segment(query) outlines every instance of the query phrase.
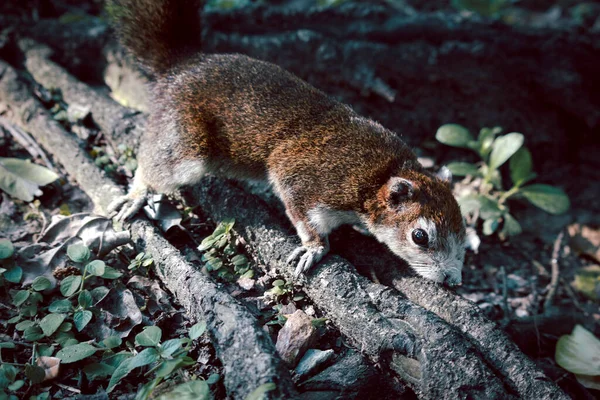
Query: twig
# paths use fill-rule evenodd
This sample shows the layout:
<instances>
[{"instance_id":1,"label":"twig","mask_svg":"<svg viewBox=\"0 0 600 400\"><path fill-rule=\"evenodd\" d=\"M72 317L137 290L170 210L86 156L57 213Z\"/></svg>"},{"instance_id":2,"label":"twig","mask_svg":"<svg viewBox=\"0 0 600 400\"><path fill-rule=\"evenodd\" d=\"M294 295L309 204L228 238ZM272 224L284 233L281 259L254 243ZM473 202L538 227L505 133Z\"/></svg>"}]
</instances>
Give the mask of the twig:
<instances>
[{"instance_id":1,"label":"twig","mask_svg":"<svg viewBox=\"0 0 600 400\"><path fill-rule=\"evenodd\" d=\"M0 124L6 131L10 133L17 142L25 149L26 149L33 158L41 158L47 168L54 170L55 168L48 158L43 150L33 139L29 134L17 126L13 125L5 118L0 116Z\"/></svg>"},{"instance_id":2,"label":"twig","mask_svg":"<svg viewBox=\"0 0 600 400\"><path fill-rule=\"evenodd\" d=\"M564 236L564 230L559 233L554 243L551 262L551 281L547 287L548 291L544 304L544 311L548 310L552 303L554 298L560 281L559 278L560 271L559 270L558 258L560 255L561 244Z\"/></svg>"},{"instance_id":3,"label":"twig","mask_svg":"<svg viewBox=\"0 0 600 400\"><path fill-rule=\"evenodd\" d=\"M78 389L73 387L58 383L56 383L56 385L63 389L64 389L77 394L81 394L81 390Z\"/></svg>"}]
</instances>

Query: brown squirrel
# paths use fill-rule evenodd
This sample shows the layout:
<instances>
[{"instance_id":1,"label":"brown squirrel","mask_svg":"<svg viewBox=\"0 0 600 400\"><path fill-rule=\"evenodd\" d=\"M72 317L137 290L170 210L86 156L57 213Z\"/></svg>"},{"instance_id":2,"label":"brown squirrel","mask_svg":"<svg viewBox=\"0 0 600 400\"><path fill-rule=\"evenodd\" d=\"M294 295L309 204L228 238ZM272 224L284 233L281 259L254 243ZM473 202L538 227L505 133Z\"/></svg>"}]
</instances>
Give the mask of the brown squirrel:
<instances>
[{"instance_id":1,"label":"brown squirrel","mask_svg":"<svg viewBox=\"0 0 600 400\"><path fill-rule=\"evenodd\" d=\"M458 205L449 188L449 171L443 169L440 177L423 170L415 155L397 135L372 120L357 115L349 106L341 104L292 74L273 64L238 54L203 54L197 50L199 46L201 0L109 0L108 8L122 43L156 77L150 88L153 96L150 118L138 152L138 167L130 193L112 205L113 212L120 209L118 218L125 219L136 213L145 202L149 191L169 193L184 185L192 185L207 173L243 179L267 180L282 202L303 244L289 256L288 262L298 261L295 271L296 277L318 263L329 250L328 234L342 224L357 224L369 232L412 266L416 272L427 278L452 285L460 284L464 253L465 226Z\"/></svg>"}]
</instances>

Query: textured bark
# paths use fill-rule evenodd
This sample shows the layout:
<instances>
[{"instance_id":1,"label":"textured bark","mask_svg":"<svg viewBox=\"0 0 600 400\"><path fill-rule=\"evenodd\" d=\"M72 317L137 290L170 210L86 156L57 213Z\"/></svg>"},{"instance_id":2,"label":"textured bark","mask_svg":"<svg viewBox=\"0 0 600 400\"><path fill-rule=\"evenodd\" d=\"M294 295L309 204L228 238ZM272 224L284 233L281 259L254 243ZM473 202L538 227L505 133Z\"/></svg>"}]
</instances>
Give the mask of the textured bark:
<instances>
[{"instance_id":1,"label":"textured bark","mask_svg":"<svg viewBox=\"0 0 600 400\"><path fill-rule=\"evenodd\" d=\"M288 399L295 395L295 390L289 374L276 354L273 343L248 310L224 291L208 277L186 262L180 252L165 240L157 229L145 219L137 219L130 228L137 247L151 254L157 265L155 271L180 304L184 306L192 320L207 320L207 327L217 354L225 369L224 385L231 398L244 398L263 383L274 382L278 387L267 395L271 399ZM33 96L29 88L12 67L0 60L0 114L13 123L30 132L62 165L94 202L97 212L105 214L107 205L118 196L124 194L123 190L103 174L79 145L74 136L65 131ZM82 83L74 82L72 77L58 74L58 79L52 87L75 84L83 89ZM90 98L82 104L90 104L94 111L99 97L89 87ZM107 104L111 100L101 99L99 105ZM35 68L41 68L43 63L38 63ZM47 64L51 70L53 63Z\"/></svg>"}]
</instances>

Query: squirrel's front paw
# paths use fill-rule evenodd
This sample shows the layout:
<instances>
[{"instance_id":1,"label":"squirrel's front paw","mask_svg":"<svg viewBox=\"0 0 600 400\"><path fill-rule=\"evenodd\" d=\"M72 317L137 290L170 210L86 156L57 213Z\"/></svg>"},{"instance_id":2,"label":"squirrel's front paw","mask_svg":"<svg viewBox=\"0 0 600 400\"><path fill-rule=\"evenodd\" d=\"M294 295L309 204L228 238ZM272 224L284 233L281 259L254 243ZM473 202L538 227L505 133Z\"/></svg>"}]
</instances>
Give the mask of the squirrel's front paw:
<instances>
[{"instance_id":1,"label":"squirrel's front paw","mask_svg":"<svg viewBox=\"0 0 600 400\"><path fill-rule=\"evenodd\" d=\"M294 277L297 278L303 273L309 270L312 266L316 265L327 253L329 249L324 246L310 246L306 247L302 246L297 248L296 248L288 258L287 261L288 264L292 263L299 259L299 260L294 273Z\"/></svg>"},{"instance_id":2,"label":"squirrel's front paw","mask_svg":"<svg viewBox=\"0 0 600 400\"><path fill-rule=\"evenodd\" d=\"M148 194L147 190L133 194L132 192L120 197L113 201L108 207L107 212L109 216L114 217L119 221L124 221L130 218L138 212L144 205L147 202Z\"/></svg>"}]
</instances>

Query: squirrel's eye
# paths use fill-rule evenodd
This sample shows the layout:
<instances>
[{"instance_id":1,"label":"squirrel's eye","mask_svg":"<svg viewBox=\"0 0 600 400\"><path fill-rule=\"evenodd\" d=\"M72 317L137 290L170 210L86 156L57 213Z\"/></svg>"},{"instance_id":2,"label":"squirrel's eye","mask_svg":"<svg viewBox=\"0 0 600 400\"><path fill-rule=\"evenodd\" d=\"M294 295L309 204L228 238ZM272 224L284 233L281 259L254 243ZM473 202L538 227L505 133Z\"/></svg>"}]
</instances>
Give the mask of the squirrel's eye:
<instances>
[{"instance_id":1,"label":"squirrel's eye","mask_svg":"<svg viewBox=\"0 0 600 400\"><path fill-rule=\"evenodd\" d=\"M423 229L416 229L412 231L412 239L414 242L416 244L423 247L427 247L428 245L429 240L428 235Z\"/></svg>"}]
</instances>

